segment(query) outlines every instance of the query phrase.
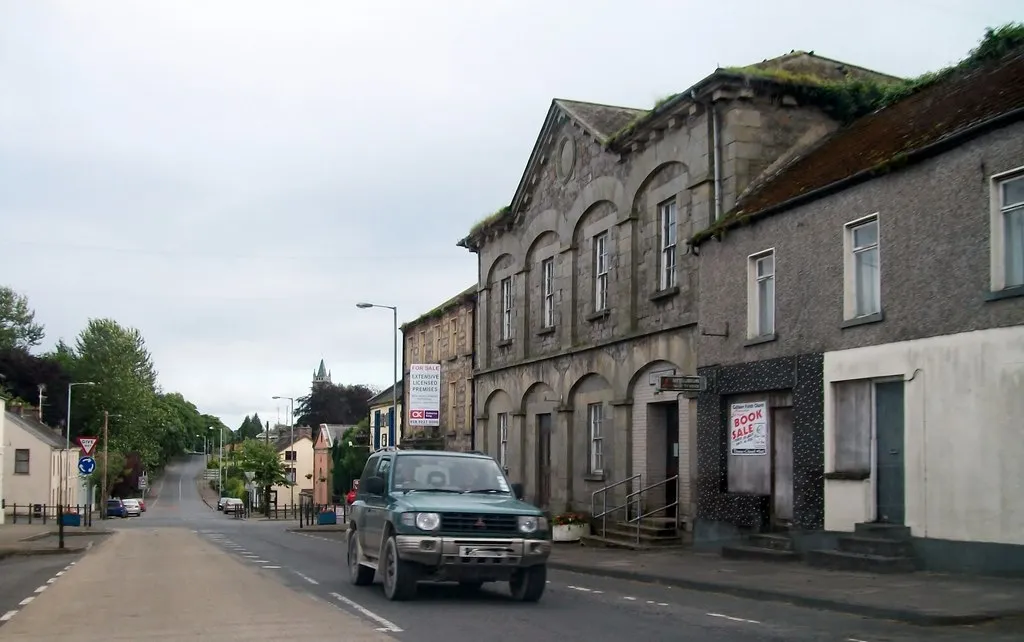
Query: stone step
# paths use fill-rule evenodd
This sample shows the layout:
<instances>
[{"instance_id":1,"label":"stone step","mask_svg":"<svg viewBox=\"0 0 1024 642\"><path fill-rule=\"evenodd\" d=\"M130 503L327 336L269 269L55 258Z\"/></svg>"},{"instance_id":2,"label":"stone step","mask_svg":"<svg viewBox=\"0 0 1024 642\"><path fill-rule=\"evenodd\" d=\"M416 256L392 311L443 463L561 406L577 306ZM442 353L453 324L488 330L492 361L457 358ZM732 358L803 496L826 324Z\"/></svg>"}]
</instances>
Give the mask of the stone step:
<instances>
[{"instance_id":1,"label":"stone step","mask_svg":"<svg viewBox=\"0 0 1024 642\"><path fill-rule=\"evenodd\" d=\"M654 547L644 544L636 544L635 540L631 540L625 541L612 538L603 537L599 535L584 535L581 542L588 546L610 548L624 549L641 551L652 550Z\"/></svg>"},{"instance_id":2,"label":"stone step","mask_svg":"<svg viewBox=\"0 0 1024 642\"><path fill-rule=\"evenodd\" d=\"M670 545L680 545L684 542L681 535L677 533L662 534L658 533L652 533L641 530L639 534L639 539L640 543L653 546ZM610 539L637 542L637 533L634 528L620 527L609 527L603 532L598 529L597 535Z\"/></svg>"},{"instance_id":3,"label":"stone step","mask_svg":"<svg viewBox=\"0 0 1024 642\"><path fill-rule=\"evenodd\" d=\"M911 541L891 539L882 537L850 536L843 536L838 539L838 549L842 552L872 555L887 557L913 557L913 547Z\"/></svg>"},{"instance_id":4,"label":"stone step","mask_svg":"<svg viewBox=\"0 0 1024 642\"><path fill-rule=\"evenodd\" d=\"M785 551L794 551L793 539L787 535L770 533L763 533L748 536L748 545L754 547Z\"/></svg>"},{"instance_id":5,"label":"stone step","mask_svg":"<svg viewBox=\"0 0 1024 642\"><path fill-rule=\"evenodd\" d=\"M911 532L908 526L879 523L857 523L855 526L855 535L860 536L882 538L908 542L911 538Z\"/></svg>"},{"instance_id":6,"label":"stone step","mask_svg":"<svg viewBox=\"0 0 1024 642\"><path fill-rule=\"evenodd\" d=\"M813 550L806 553L806 562L813 567L835 570L867 572L876 573L909 573L916 570L914 562L911 558L875 555L829 550Z\"/></svg>"},{"instance_id":7,"label":"stone step","mask_svg":"<svg viewBox=\"0 0 1024 642\"><path fill-rule=\"evenodd\" d=\"M639 527L640 532L655 535L673 535L678 533L674 523L670 524L650 524L643 521L638 524L634 522L617 521L613 523L608 521L608 528L616 528L634 531Z\"/></svg>"},{"instance_id":8,"label":"stone step","mask_svg":"<svg viewBox=\"0 0 1024 642\"><path fill-rule=\"evenodd\" d=\"M723 547L721 551L722 557L728 559L782 562L792 562L800 560L800 556L794 551L781 550L756 546L741 545Z\"/></svg>"}]
</instances>

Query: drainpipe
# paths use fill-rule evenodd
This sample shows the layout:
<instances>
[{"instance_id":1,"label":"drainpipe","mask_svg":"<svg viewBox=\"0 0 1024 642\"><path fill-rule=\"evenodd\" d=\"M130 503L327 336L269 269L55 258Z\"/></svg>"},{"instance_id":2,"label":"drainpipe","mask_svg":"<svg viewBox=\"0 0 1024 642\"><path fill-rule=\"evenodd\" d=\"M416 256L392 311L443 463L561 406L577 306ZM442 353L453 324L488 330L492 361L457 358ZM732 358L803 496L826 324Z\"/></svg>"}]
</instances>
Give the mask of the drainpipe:
<instances>
[{"instance_id":1,"label":"drainpipe","mask_svg":"<svg viewBox=\"0 0 1024 642\"><path fill-rule=\"evenodd\" d=\"M710 224L720 220L722 213L721 182L720 137L720 125L719 116L713 101L709 99L704 105L711 117L712 137L713 186L714 194L714 209L712 218ZM699 103L695 90L691 90L691 99L695 102Z\"/></svg>"}]
</instances>

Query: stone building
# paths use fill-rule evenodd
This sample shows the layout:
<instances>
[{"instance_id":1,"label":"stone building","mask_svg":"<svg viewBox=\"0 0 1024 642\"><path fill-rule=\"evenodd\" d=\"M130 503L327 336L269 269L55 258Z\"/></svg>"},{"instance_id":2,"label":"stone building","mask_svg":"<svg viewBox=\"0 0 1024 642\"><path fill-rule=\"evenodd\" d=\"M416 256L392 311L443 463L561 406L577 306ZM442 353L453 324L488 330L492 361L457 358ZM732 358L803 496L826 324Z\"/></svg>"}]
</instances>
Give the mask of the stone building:
<instances>
[{"instance_id":1,"label":"stone building","mask_svg":"<svg viewBox=\"0 0 1024 642\"><path fill-rule=\"evenodd\" d=\"M446 450L465 451L473 449L473 399L474 329L476 286L473 286L412 321L401 326L403 337L403 379L409 381L410 364L439 364L441 368L441 384L438 426L419 427L408 416L404 417L402 443L409 447L442 448ZM404 391L403 406L409 415L410 384Z\"/></svg>"},{"instance_id":2,"label":"stone building","mask_svg":"<svg viewBox=\"0 0 1024 642\"><path fill-rule=\"evenodd\" d=\"M709 382L698 403L699 490L696 543L711 546L730 545L727 554L757 555L755 543L770 546L773 560L785 546L816 564L842 568L883 568L1024 572L1024 448L1020 427L1024 404L1024 90L1024 48L999 60L966 62L948 76L889 107L859 119L743 198L732 215L690 241L701 262L699 371ZM740 416L753 410L764 411L751 431ZM734 545L744 532L776 532Z\"/></svg>"},{"instance_id":3,"label":"stone building","mask_svg":"<svg viewBox=\"0 0 1024 642\"><path fill-rule=\"evenodd\" d=\"M798 52L742 69L720 69L649 111L554 99L510 205L476 225L460 244L479 256L475 384L477 447L499 458L535 503L556 511L569 508L590 512L595 492L623 482L596 497L597 509L623 503L627 494L656 485L632 498L648 509L690 525L696 509L696 402L673 393L659 393L655 384L658 374L696 374L697 267L683 240L716 221L750 184L838 127L826 101L815 103L810 92L794 93L793 78L859 77L891 82L892 78L816 56Z\"/></svg>"}]
</instances>

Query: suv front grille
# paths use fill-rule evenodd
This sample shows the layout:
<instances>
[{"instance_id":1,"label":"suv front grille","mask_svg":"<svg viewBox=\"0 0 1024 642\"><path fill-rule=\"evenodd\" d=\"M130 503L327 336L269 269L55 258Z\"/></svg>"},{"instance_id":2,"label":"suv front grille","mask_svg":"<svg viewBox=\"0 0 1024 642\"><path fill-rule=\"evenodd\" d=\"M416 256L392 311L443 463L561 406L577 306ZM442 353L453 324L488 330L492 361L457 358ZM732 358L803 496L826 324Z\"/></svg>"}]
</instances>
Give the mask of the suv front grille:
<instances>
[{"instance_id":1,"label":"suv front grille","mask_svg":"<svg viewBox=\"0 0 1024 642\"><path fill-rule=\"evenodd\" d=\"M470 513L441 513L441 529L445 532L452 532L493 535L506 535L518 533L518 520L516 515L494 515Z\"/></svg>"}]
</instances>

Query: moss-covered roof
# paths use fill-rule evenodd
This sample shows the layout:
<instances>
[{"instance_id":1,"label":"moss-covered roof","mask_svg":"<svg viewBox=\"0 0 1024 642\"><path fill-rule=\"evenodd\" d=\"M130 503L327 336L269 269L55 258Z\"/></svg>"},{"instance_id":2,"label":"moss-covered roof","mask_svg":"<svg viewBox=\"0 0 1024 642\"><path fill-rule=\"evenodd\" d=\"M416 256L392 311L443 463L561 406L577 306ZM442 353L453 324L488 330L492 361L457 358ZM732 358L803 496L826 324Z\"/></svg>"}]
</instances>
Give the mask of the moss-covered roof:
<instances>
[{"instance_id":1,"label":"moss-covered roof","mask_svg":"<svg viewBox=\"0 0 1024 642\"><path fill-rule=\"evenodd\" d=\"M732 228L749 223L763 216L780 212L825 191L830 186L842 187L850 179L864 180L890 172L909 162L919 151L972 129L987 121L1024 108L1024 25L1009 25L989 32L981 44L959 65L924 76L876 98L882 108L858 119L786 166L776 175L741 200L733 210L719 222L691 237L690 244L697 245Z\"/></svg>"},{"instance_id":2,"label":"moss-covered roof","mask_svg":"<svg viewBox=\"0 0 1024 642\"><path fill-rule=\"evenodd\" d=\"M403 333L407 329L418 325L425 321L440 317L452 309L460 306L468 302L475 301L477 292L477 286L473 285L457 295L449 299L413 320L405 323L399 326Z\"/></svg>"}]
</instances>

